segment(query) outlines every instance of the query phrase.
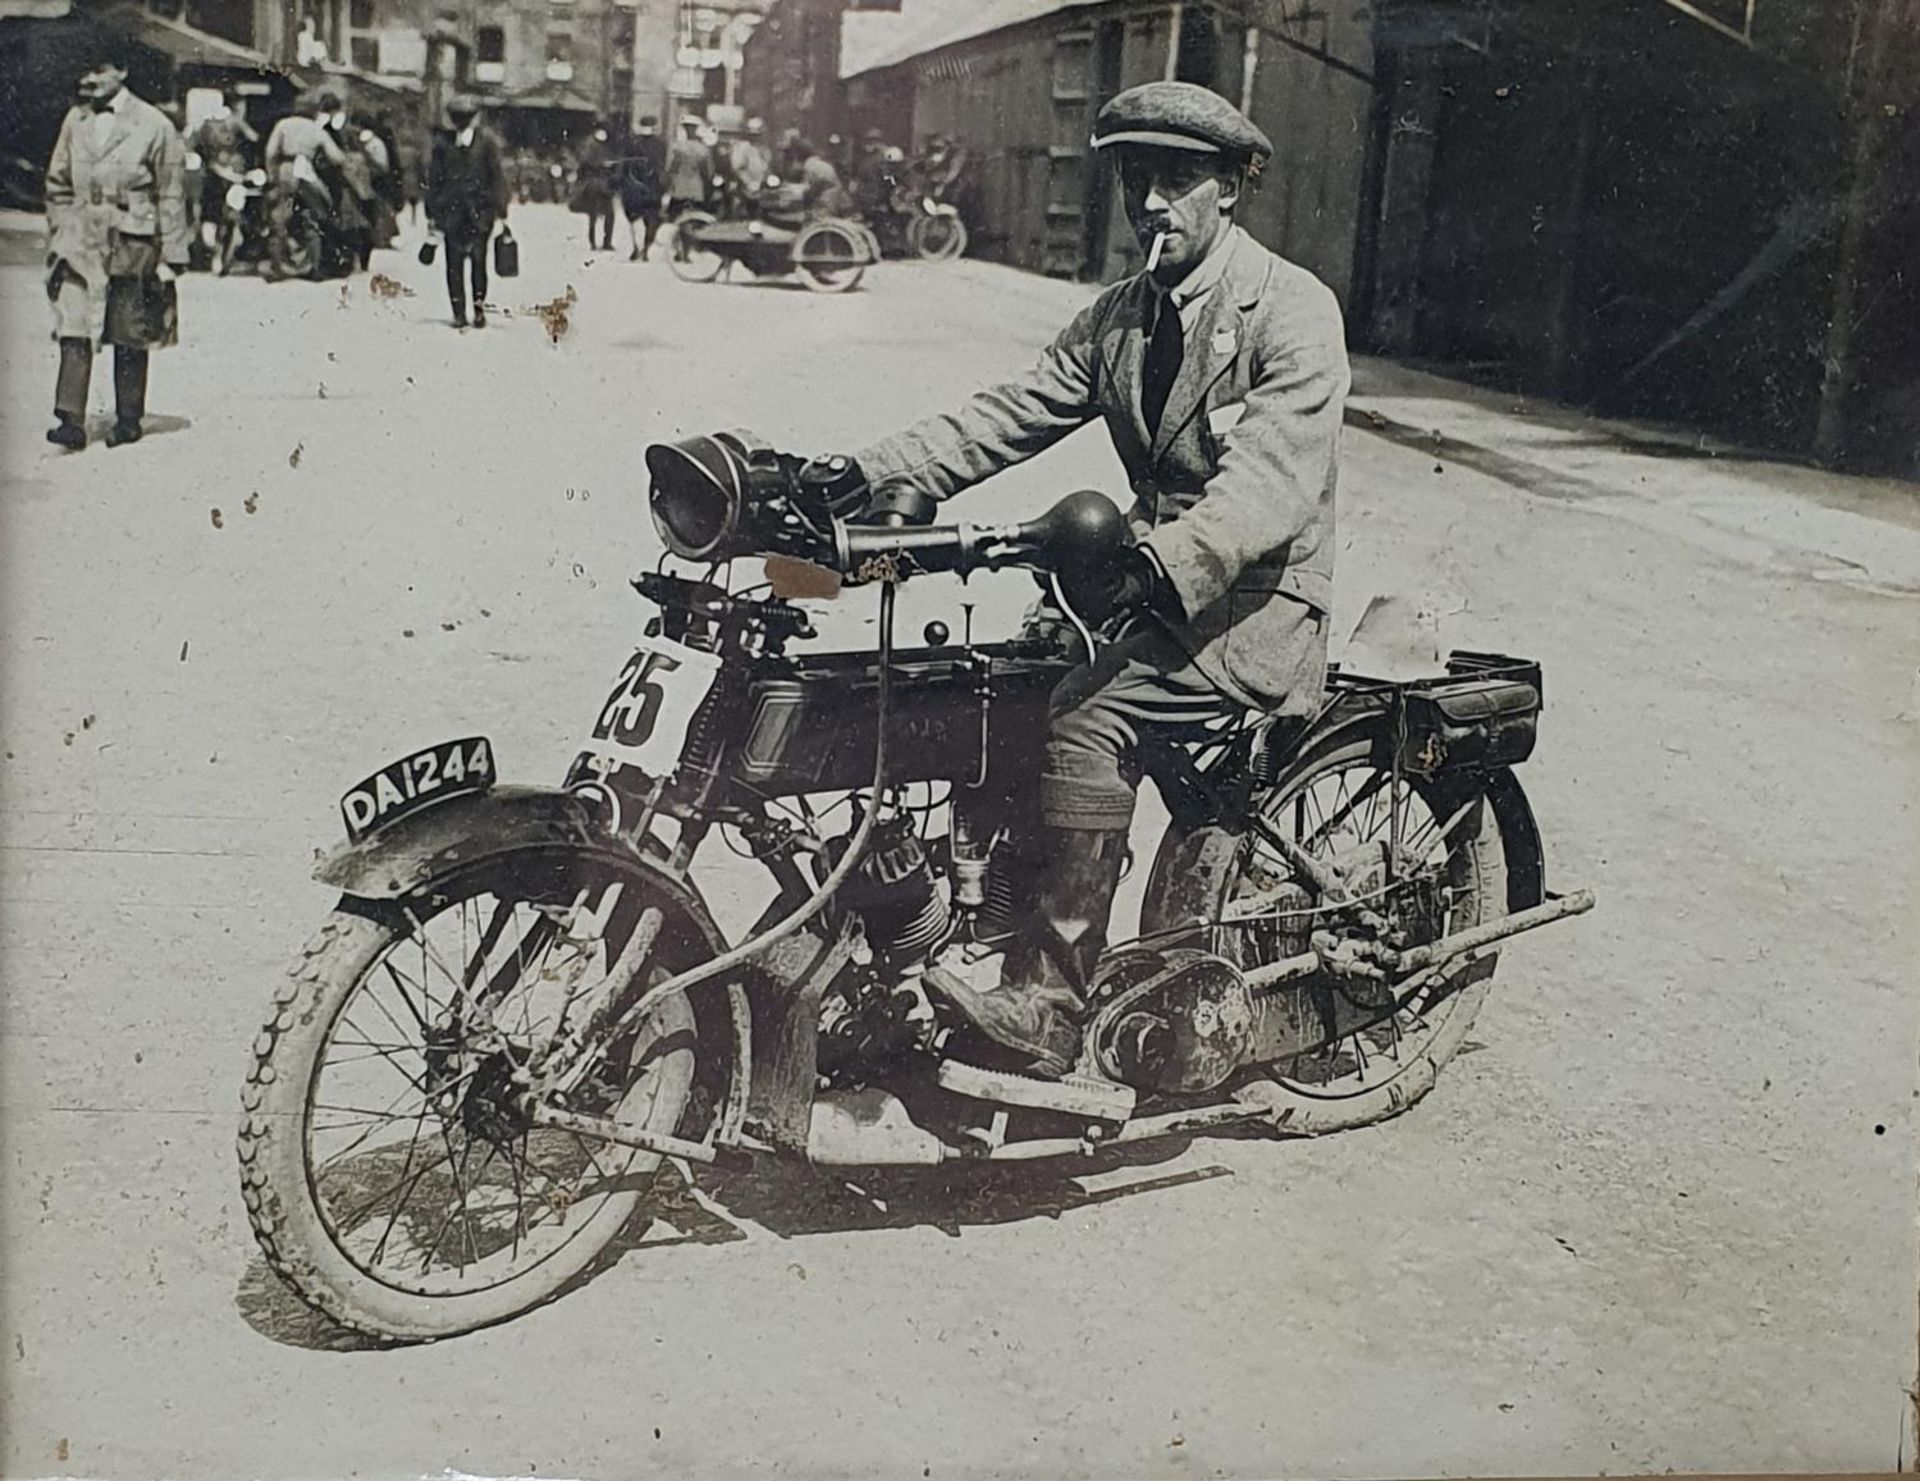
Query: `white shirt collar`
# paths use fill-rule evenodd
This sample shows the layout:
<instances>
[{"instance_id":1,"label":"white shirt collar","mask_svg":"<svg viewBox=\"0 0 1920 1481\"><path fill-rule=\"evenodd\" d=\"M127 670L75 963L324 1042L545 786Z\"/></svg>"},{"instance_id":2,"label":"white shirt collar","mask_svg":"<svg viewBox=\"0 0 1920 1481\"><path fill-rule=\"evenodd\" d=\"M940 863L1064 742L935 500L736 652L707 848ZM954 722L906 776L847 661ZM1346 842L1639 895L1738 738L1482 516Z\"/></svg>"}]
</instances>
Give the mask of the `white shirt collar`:
<instances>
[{"instance_id":1,"label":"white shirt collar","mask_svg":"<svg viewBox=\"0 0 1920 1481\"><path fill-rule=\"evenodd\" d=\"M460 147L470 147L474 141L477 127L477 123L473 123L460 130L455 137Z\"/></svg>"},{"instance_id":2,"label":"white shirt collar","mask_svg":"<svg viewBox=\"0 0 1920 1481\"><path fill-rule=\"evenodd\" d=\"M1220 233L1204 258L1184 277L1170 288L1160 290L1185 317L1187 310L1207 296L1223 279L1243 232L1237 225L1229 223L1226 230Z\"/></svg>"}]
</instances>

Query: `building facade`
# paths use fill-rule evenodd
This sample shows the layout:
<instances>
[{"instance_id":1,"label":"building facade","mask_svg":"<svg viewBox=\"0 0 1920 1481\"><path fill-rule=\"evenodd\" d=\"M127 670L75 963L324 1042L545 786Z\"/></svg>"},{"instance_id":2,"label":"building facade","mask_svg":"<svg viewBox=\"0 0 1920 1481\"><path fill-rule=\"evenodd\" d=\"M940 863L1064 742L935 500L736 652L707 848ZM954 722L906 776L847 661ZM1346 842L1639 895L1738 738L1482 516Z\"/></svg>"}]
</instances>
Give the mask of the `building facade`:
<instances>
[{"instance_id":1,"label":"building facade","mask_svg":"<svg viewBox=\"0 0 1920 1481\"><path fill-rule=\"evenodd\" d=\"M1920 474L1920 344L1906 327L1920 320L1920 209L1920 0L1524 0L981 0L965 8L908 0L899 17L845 17L840 94L821 110L844 132L873 126L900 140L944 132L966 143L979 165L981 252L1034 271L1112 281L1140 263L1106 175L1087 156L1093 114L1119 89L1159 77L1197 81L1236 101L1276 140L1276 152L1240 213L1254 235L1323 278L1342 297L1354 345L1618 414L1667 418L1831 462Z\"/></svg>"}]
</instances>

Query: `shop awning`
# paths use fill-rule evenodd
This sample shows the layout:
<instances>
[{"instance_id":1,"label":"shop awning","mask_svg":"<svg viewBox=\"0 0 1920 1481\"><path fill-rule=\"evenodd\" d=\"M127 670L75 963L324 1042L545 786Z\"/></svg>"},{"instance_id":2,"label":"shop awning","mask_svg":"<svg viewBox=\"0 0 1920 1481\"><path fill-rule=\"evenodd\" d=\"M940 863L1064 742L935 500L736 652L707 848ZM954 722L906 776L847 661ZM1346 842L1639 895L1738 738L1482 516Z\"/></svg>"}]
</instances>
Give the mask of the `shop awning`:
<instances>
[{"instance_id":1,"label":"shop awning","mask_svg":"<svg viewBox=\"0 0 1920 1481\"><path fill-rule=\"evenodd\" d=\"M272 70L272 64L262 52L176 21L168 20L132 4L117 4L95 12L101 24L169 57L177 65Z\"/></svg>"},{"instance_id":2,"label":"shop awning","mask_svg":"<svg viewBox=\"0 0 1920 1481\"><path fill-rule=\"evenodd\" d=\"M562 83L545 83L494 99L482 99L497 108L556 111L594 115L600 111L597 105L580 93Z\"/></svg>"},{"instance_id":3,"label":"shop awning","mask_svg":"<svg viewBox=\"0 0 1920 1481\"><path fill-rule=\"evenodd\" d=\"M308 65L284 69L305 90L331 89L348 101L367 100L378 103L395 101L417 103L423 92L422 79L396 74L376 74L337 64L323 66Z\"/></svg>"}]
</instances>

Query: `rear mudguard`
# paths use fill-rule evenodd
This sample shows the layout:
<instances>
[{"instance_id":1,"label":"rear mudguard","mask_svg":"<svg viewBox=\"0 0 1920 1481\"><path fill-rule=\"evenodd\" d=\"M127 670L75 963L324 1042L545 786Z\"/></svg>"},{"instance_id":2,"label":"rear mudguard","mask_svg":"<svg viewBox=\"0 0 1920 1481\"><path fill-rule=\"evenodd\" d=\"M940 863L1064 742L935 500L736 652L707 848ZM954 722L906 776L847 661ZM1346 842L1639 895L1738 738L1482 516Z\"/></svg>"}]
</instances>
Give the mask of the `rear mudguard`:
<instances>
[{"instance_id":1,"label":"rear mudguard","mask_svg":"<svg viewBox=\"0 0 1920 1481\"><path fill-rule=\"evenodd\" d=\"M510 854L539 851L564 852L613 864L642 875L715 956L729 946L693 884L599 827L590 802L573 793L553 788L502 785L488 792L453 798L401 820L365 840L336 847L316 864L312 877L352 899L378 905L427 894L457 871ZM690 991L705 1064L727 1068L713 1083L720 1101L719 1140L735 1140L744 1117L752 1069L750 1009L741 983L728 981L723 995L703 990Z\"/></svg>"}]
</instances>

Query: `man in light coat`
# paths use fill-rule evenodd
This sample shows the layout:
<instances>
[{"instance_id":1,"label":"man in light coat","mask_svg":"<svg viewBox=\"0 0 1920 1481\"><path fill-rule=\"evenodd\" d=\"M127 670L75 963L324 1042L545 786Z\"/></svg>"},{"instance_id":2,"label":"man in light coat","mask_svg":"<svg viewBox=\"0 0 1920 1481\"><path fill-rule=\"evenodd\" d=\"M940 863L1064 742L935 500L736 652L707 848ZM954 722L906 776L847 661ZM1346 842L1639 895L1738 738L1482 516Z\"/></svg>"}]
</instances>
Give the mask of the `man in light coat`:
<instances>
[{"instance_id":1,"label":"man in light coat","mask_svg":"<svg viewBox=\"0 0 1920 1481\"><path fill-rule=\"evenodd\" d=\"M669 150L666 162L666 196L662 206L668 220L674 220L689 210L704 210L708 207L714 173L713 151L700 137L701 119L689 115L680 120L682 135Z\"/></svg>"},{"instance_id":2,"label":"man in light coat","mask_svg":"<svg viewBox=\"0 0 1920 1481\"><path fill-rule=\"evenodd\" d=\"M79 83L80 102L64 120L46 173L45 196L49 234L47 292L53 306L60 361L55 394L56 425L46 434L51 443L72 450L83 448L94 344L114 346L116 420L106 439L111 447L135 442L142 436L151 349L177 342L177 275L186 269L192 244L185 200L185 149L179 134L161 112L126 89L129 58L121 43L101 42Z\"/></svg>"},{"instance_id":3,"label":"man in light coat","mask_svg":"<svg viewBox=\"0 0 1920 1481\"><path fill-rule=\"evenodd\" d=\"M1218 95L1189 83L1153 83L1118 94L1099 114L1093 146L1115 160L1128 219L1148 259L1147 270L1108 289L1074 319L1030 371L855 454L873 517L924 517L931 505L1045 449L1089 421L1103 420L1132 483L1135 544L1073 603L1092 621L1127 612L1144 618L1056 689L1042 771L1030 926L1001 965L997 987L976 964L940 963L922 980L1035 1073L1059 1075L1071 1067L1125 852L1144 744L1186 737L1244 707L1310 716L1322 701L1331 592L1338 446L1349 376L1341 313L1333 294L1309 273L1266 250L1232 220L1248 175L1272 150L1265 134Z\"/></svg>"}]
</instances>

